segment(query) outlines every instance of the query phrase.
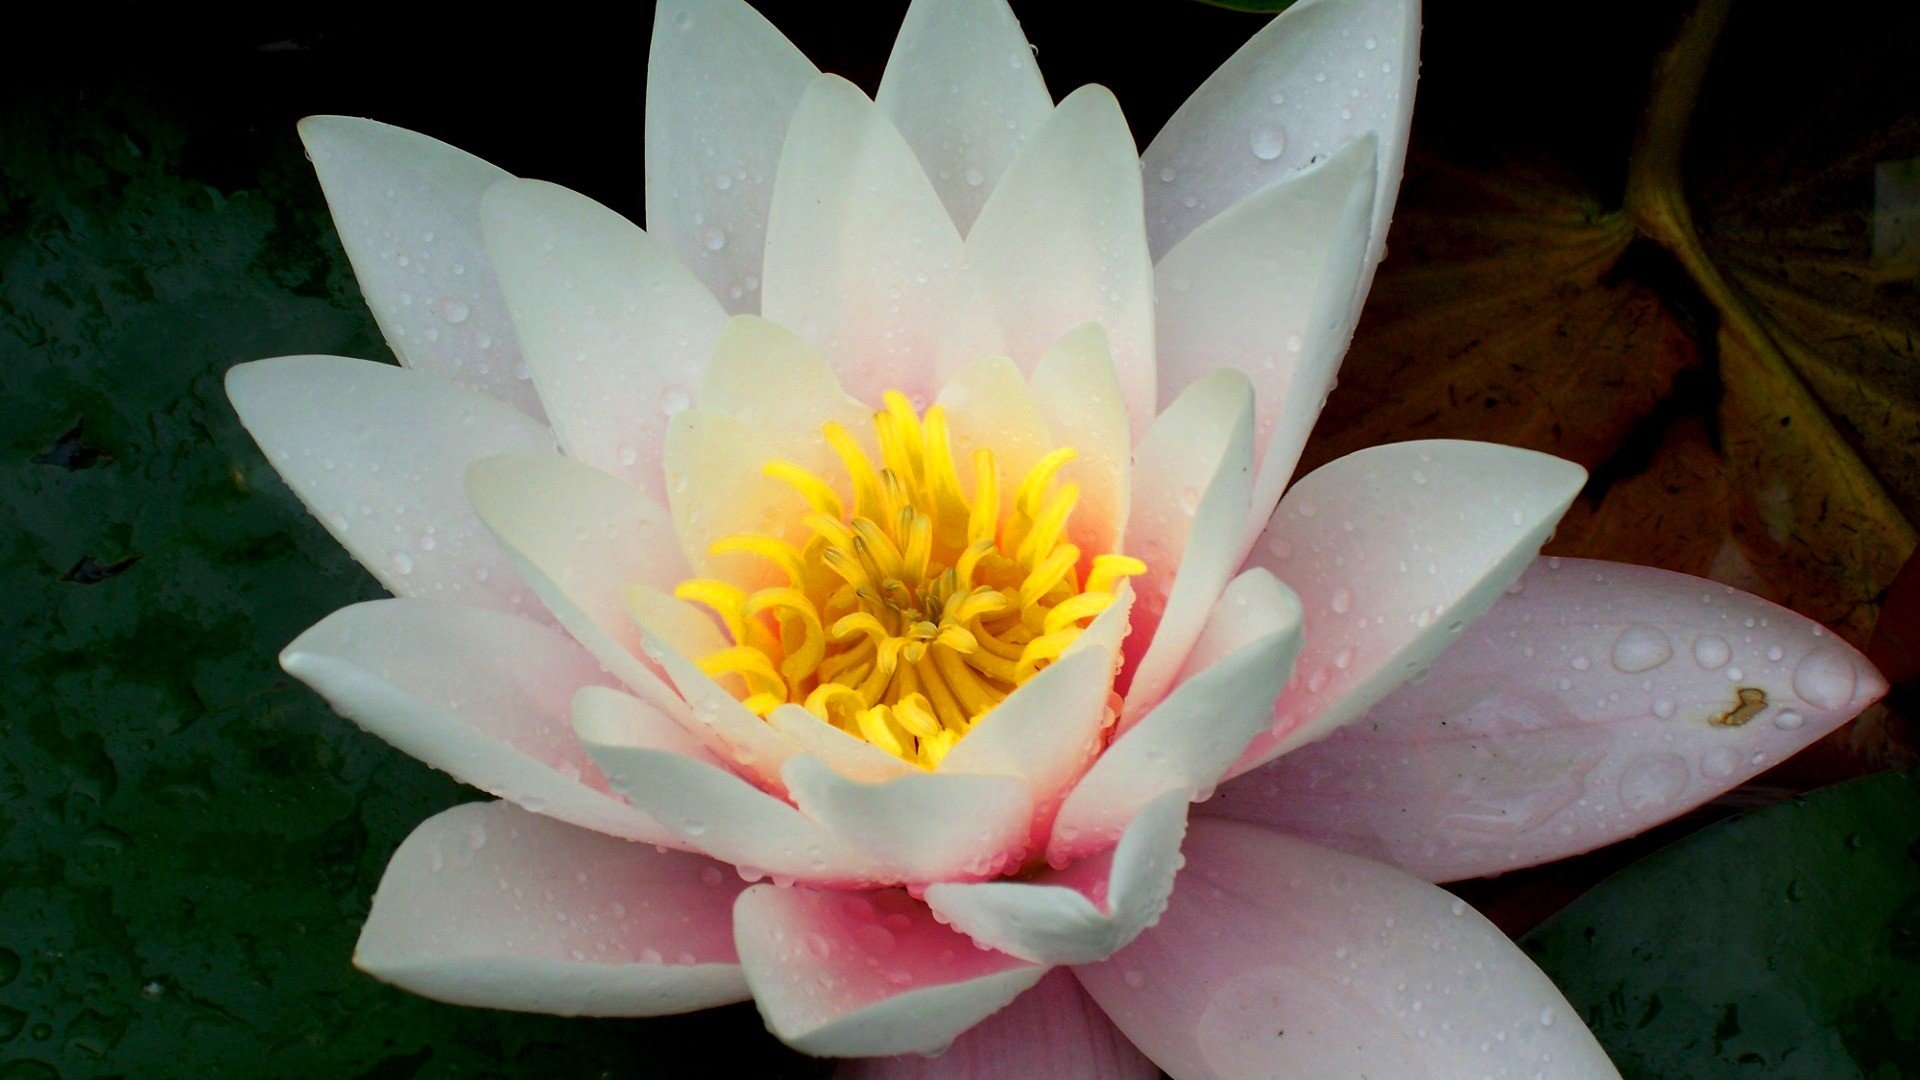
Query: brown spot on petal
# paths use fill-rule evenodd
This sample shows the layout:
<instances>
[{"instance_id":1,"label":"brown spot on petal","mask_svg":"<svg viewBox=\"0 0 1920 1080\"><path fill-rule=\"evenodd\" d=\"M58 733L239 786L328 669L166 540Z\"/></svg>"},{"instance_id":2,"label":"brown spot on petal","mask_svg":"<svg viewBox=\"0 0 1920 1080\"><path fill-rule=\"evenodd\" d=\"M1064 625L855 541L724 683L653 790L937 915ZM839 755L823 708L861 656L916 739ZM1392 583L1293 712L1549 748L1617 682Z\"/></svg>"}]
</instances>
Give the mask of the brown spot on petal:
<instances>
[{"instance_id":1,"label":"brown spot on petal","mask_svg":"<svg viewBox=\"0 0 1920 1080\"><path fill-rule=\"evenodd\" d=\"M1756 687L1742 687L1737 690L1737 701L1733 708L1710 719L1710 723L1717 726L1737 727L1745 724L1765 708L1767 704L1767 697L1765 691Z\"/></svg>"}]
</instances>

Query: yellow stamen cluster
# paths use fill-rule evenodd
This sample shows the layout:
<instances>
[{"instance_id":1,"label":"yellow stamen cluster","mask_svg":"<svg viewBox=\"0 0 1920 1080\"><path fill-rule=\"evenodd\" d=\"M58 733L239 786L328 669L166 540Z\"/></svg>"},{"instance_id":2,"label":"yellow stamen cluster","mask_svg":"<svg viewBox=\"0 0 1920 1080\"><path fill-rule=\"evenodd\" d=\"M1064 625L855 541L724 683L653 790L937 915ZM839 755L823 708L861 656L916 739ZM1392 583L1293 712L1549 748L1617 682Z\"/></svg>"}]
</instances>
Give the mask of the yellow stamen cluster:
<instances>
[{"instance_id":1,"label":"yellow stamen cluster","mask_svg":"<svg viewBox=\"0 0 1920 1080\"><path fill-rule=\"evenodd\" d=\"M719 540L712 552L754 555L776 566L786 583L750 592L732 583L703 577L682 583L675 595L713 610L725 625L734 644L699 659L702 670L720 680L760 717L790 703L910 763L932 769L980 717L1051 662L1111 603L1122 579L1145 571L1140 561L1118 554L1094 555L1081 581L1081 550L1064 539L1079 488L1053 480L1075 452L1060 448L1040 459L1021 481L1003 518L998 467L990 449L974 452L972 497L963 494L943 410L936 404L919 417L903 395L890 391L874 420L880 451L878 468L845 427L829 422L822 431L851 479L852 507L821 477L788 461L770 461L763 471L795 489L807 507L803 547L769 535L741 534Z\"/></svg>"}]
</instances>

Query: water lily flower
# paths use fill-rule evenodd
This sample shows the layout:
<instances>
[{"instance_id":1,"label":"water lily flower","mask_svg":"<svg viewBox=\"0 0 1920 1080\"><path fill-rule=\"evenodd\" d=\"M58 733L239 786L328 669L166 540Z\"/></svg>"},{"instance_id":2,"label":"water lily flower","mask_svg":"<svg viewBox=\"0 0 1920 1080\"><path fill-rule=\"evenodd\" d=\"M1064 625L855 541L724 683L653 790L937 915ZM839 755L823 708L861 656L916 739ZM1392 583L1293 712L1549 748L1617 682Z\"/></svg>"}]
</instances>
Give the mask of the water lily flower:
<instances>
[{"instance_id":1,"label":"water lily flower","mask_svg":"<svg viewBox=\"0 0 1920 1080\"><path fill-rule=\"evenodd\" d=\"M752 999L777 1037L807 1053L859 1058L862 1075L1613 1075L1604 1053L1551 984L1495 927L1433 884L1584 852L1698 804L1836 727L1885 689L1866 661L1807 619L1722 586L1654 569L1534 558L1585 479L1579 467L1530 451L1453 440L1378 446L1293 478L1382 250L1406 145L1417 57L1416 0L1304 0L1264 27L1181 108L1142 156L1111 93L1090 85L1055 103L1004 0L914 0L875 99L815 66L740 0L661 0L648 63L645 231L578 193L511 175L425 136L358 119L314 117L300 128L371 310L403 366L307 355L242 364L227 380L233 405L292 490L395 597L338 610L286 648L282 664L369 732L497 797L426 820L392 856L354 958L376 977L443 1001L566 1014L652 1016Z\"/></svg>"}]
</instances>

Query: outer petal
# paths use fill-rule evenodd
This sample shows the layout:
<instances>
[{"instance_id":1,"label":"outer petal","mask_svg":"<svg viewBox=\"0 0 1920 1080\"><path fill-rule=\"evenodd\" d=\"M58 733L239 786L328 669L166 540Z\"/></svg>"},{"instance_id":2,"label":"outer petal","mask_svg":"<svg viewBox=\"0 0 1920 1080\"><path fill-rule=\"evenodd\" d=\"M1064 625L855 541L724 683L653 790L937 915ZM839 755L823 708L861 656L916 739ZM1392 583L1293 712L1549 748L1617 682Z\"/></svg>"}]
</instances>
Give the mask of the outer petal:
<instances>
[{"instance_id":1,"label":"outer petal","mask_svg":"<svg viewBox=\"0 0 1920 1080\"><path fill-rule=\"evenodd\" d=\"M761 885L744 891L735 905L735 941L753 997L772 1033L797 1049L820 1056L861 1056L934 1052L1035 984L1048 969L980 948L964 936L939 924L924 907L899 890L861 894Z\"/></svg>"},{"instance_id":2,"label":"outer petal","mask_svg":"<svg viewBox=\"0 0 1920 1080\"><path fill-rule=\"evenodd\" d=\"M1005 0L916 0L907 11L875 100L913 149L961 233L969 229L1003 172L1052 111L1052 103L1030 46Z\"/></svg>"},{"instance_id":3,"label":"outer petal","mask_svg":"<svg viewBox=\"0 0 1920 1080\"><path fill-rule=\"evenodd\" d=\"M872 783L848 779L814 756L798 755L785 762L781 774L795 804L810 818L824 825L890 880L908 882L992 876L1017 866L1025 851L1033 805L1026 783L1017 777L920 772Z\"/></svg>"},{"instance_id":4,"label":"outer petal","mask_svg":"<svg viewBox=\"0 0 1920 1080\"><path fill-rule=\"evenodd\" d=\"M961 255L961 238L912 151L884 114L853 84L831 75L816 78L803 97L783 150L768 219L763 311L819 346L848 388L875 406L883 390L896 389L924 401L934 391L931 364L939 333L937 318Z\"/></svg>"},{"instance_id":5,"label":"outer petal","mask_svg":"<svg viewBox=\"0 0 1920 1080\"><path fill-rule=\"evenodd\" d=\"M1041 963L1088 963L1103 960L1128 944L1160 917L1182 863L1180 844L1186 828L1188 801L1186 792L1169 791L1148 802L1111 849L1064 869L1041 873L1030 879L931 885L925 900L939 918L982 944Z\"/></svg>"},{"instance_id":6,"label":"outer petal","mask_svg":"<svg viewBox=\"0 0 1920 1080\"><path fill-rule=\"evenodd\" d=\"M573 735L568 717L575 690L608 680L600 665L566 636L546 627L487 610L421 600L389 600L358 604L335 612L296 639L281 654L282 667L323 694L335 710L419 760L504 799L570 823L630 840L664 842L670 835L664 827L616 799Z\"/></svg>"},{"instance_id":7,"label":"outer petal","mask_svg":"<svg viewBox=\"0 0 1920 1080\"><path fill-rule=\"evenodd\" d=\"M1123 732L1165 695L1239 560L1238 532L1246 511L1253 470L1253 396L1245 376L1224 368L1194 383L1157 419L1136 448L1132 505L1128 529L1129 552L1145 561L1149 572L1134 581L1140 595L1135 622L1138 643L1127 651L1137 657L1119 729Z\"/></svg>"},{"instance_id":8,"label":"outer petal","mask_svg":"<svg viewBox=\"0 0 1920 1080\"><path fill-rule=\"evenodd\" d=\"M537 602L468 506L463 487L464 470L475 460L502 453L552 454L552 432L544 425L484 394L433 377L372 362L324 356L300 356L241 364L227 372L226 391L243 423L288 484L342 546L395 595L452 600L509 612L536 613Z\"/></svg>"},{"instance_id":9,"label":"outer petal","mask_svg":"<svg viewBox=\"0 0 1920 1080\"><path fill-rule=\"evenodd\" d=\"M1524 570L1585 481L1580 466L1535 452L1482 443L1439 440L1375 446L1332 462L1299 481L1288 493L1249 563L1266 567L1298 592L1305 610L1305 639L1291 684L1280 694L1273 728L1255 740L1232 771L1235 775L1291 749L1323 737L1357 717L1428 664Z\"/></svg>"},{"instance_id":10,"label":"outer petal","mask_svg":"<svg viewBox=\"0 0 1920 1080\"><path fill-rule=\"evenodd\" d=\"M1075 969L1083 984L1121 1030L1165 1070L1182 1077L1369 1076L1416 1080L1492 1075L1612 1078L1617 1075L1588 1030L1550 981L1495 927L1449 894L1387 867L1249 826L1202 819L1194 823L1185 847L1189 863L1158 926L1105 964Z\"/></svg>"},{"instance_id":11,"label":"outer petal","mask_svg":"<svg viewBox=\"0 0 1920 1080\"><path fill-rule=\"evenodd\" d=\"M1176 112L1143 155L1149 232L1156 259L1205 222L1253 192L1369 133L1377 135L1381 148L1366 276L1379 261L1403 166L1417 74L1419 25L1418 0L1303 0L1275 18L1216 71Z\"/></svg>"},{"instance_id":12,"label":"outer petal","mask_svg":"<svg viewBox=\"0 0 1920 1080\"><path fill-rule=\"evenodd\" d=\"M718 864L700 856L660 851L569 827L504 803L473 803L443 812L420 825L397 850L377 890L353 961L374 976L425 996L458 1004L574 1015L643 1016L685 1012L740 1000L748 996L730 933L729 905L742 886Z\"/></svg>"},{"instance_id":13,"label":"outer petal","mask_svg":"<svg viewBox=\"0 0 1920 1080\"><path fill-rule=\"evenodd\" d=\"M489 186L511 175L450 145L417 133L368 120L336 116L314 116L300 122L299 132L326 196L333 219L368 304L392 350L406 366L480 390L541 419L542 406L521 365L520 350L481 237L480 203Z\"/></svg>"},{"instance_id":14,"label":"outer petal","mask_svg":"<svg viewBox=\"0 0 1920 1080\"><path fill-rule=\"evenodd\" d=\"M967 237L964 264L939 342L942 377L980 356L1007 355L1027 373L1063 334L1091 320L1105 327L1134 432L1144 431L1154 412L1152 272L1141 221L1141 191L1134 143L1115 99L1104 87L1086 86L1068 96L1038 130L1030 146L1010 165Z\"/></svg>"},{"instance_id":15,"label":"outer petal","mask_svg":"<svg viewBox=\"0 0 1920 1080\"><path fill-rule=\"evenodd\" d=\"M731 312L756 312L769 205L782 146L800 98L818 71L786 38L743 0L659 0L648 59L645 112L646 222L651 234L671 244L681 259Z\"/></svg>"},{"instance_id":16,"label":"outer petal","mask_svg":"<svg viewBox=\"0 0 1920 1080\"><path fill-rule=\"evenodd\" d=\"M1197 229L1156 265L1156 339L1161 401L1169 404L1190 382L1223 365L1246 372L1256 392L1255 450L1259 465L1241 544L1247 548L1264 526L1293 471L1348 345L1360 309L1358 286L1366 264L1377 141L1370 134L1348 145L1327 162L1261 190Z\"/></svg>"},{"instance_id":17,"label":"outer petal","mask_svg":"<svg viewBox=\"0 0 1920 1080\"><path fill-rule=\"evenodd\" d=\"M1047 852L1056 865L1111 846L1145 806L1168 792L1179 792L1184 801L1205 797L1251 740L1270 726L1273 701L1290 674L1301 640L1302 614L1298 597L1264 570L1253 569L1234 579L1214 606L1183 676L1171 694L1103 752L1062 805Z\"/></svg>"},{"instance_id":18,"label":"outer petal","mask_svg":"<svg viewBox=\"0 0 1920 1080\"><path fill-rule=\"evenodd\" d=\"M1206 812L1267 823L1329 845L1388 861L1433 881L1473 877L1565 857L1632 835L1729 789L1828 733L1882 694L1887 686L1863 657L1803 616L1716 583L1651 568L1576 560L1541 559L1437 660L1421 683L1397 691L1334 737L1297 751L1225 787Z\"/></svg>"},{"instance_id":19,"label":"outer petal","mask_svg":"<svg viewBox=\"0 0 1920 1080\"><path fill-rule=\"evenodd\" d=\"M1060 1080L1157 1080L1161 1073L1112 1025L1066 969L1055 969L1010 1004L960 1036L949 1049L936 1057L913 1054L894 1057L854 1059L844 1062L835 1075L838 1080L991 1080L1024 1075Z\"/></svg>"},{"instance_id":20,"label":"outer petal","mask_svg":"<svg viewBox=\"0 0 1920 1080\"><path fill-rule=\"evenodd\" d=\"M566 454L627 480L661 502L666 494L660 460L669 416L687 406L726 318L721 306L664 245L612 211L564 187L535 181L503 181L489 192L482 206L486 240L534 380Z\"/></svg>"},{"instance_id":21,"label":"outer petal","mask_svg":"<svg viewBox=\"0 0 1920 1080\"><path fill-rule=\"evenodd\" d=\"M643 664L639 630L626 618L620 588L628 582L676 582L689 576L668 531L664 513L641 493L605 473L565 458L498 457L478 462L467 472L467 490L475 511L492 531L518 571L566 629L617 677L658 705L674 707L677 699L655 672Z\"/></svg>"},{"instance_id":22,"label":"outer petal","mask_svg":"<svg viewBox=\"0 0 1920 1080\"><path fill-rule=\"evenodd\" d=\"M604 772L612 788L677 834L676 844L733 864L752 880L771 873L777 878L859 887L888 879L823 825L698 753L688 753L679 731L664 731L663 718L656 716L639 725L600 715L605 706L584 695L576 702L575 729L585 749ZM647 706L630 698L625 710Z\"/></svg>"},{"instance_id":23,"label":"outer petal","mask_svg":"<svg viewBox=\"0 0 1920 1080\"><path fill-rule=\"evenodd\" d=\"M1129 504L1131 436L1125 405L1103 328L1090 322L1067 333L1048 350L1032 373L1028 387L1035 405L1046 423L1052 445L1074 447L1078 456L1064 468L1061 479L1079 484L1082 493L1069 526L1069 538L1085 552L1122 551Z\"/></svg>"}]
</instances>

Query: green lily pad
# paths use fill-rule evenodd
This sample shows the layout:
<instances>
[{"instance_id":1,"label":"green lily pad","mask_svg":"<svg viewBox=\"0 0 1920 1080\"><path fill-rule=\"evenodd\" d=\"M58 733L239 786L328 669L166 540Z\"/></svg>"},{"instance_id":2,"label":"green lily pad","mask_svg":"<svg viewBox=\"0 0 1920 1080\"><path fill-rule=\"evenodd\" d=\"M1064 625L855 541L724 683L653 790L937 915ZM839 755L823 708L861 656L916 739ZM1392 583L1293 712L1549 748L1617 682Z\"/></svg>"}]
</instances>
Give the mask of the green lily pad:
<instances>
[{"instance_id":1,"label":"green lily pad","mask_svg":"<svg viewBox=\"0 0 1920 1080\"><path fill-rule=\"evenodd\" d=\"M0 441L0 591L7 673L0 691L0 1076L538 1076L817 1075L823 1068L777 1045L748 1005L693 1017L617 1022L506 1014L441 1005L384 986L350 966L353 944L388 855L418 820L476 795L355 729L277 669L278 648L331 609L380 593L301 508L239 427L220 387L224 370L240 361L293 352L388 357L360 298L290 124L247 125L234 107L132 89L100 96L41 91L0 108L0 356L0 385L11 421Z\"/></svg>"},{"instance_id":2,"label":"green lily pad","mask_svg":"<svg viewBox=\"0 0 1920 1080\"><path fill-rule=\"evenodd\" d=\"M1627 1077L1840 1077L1895 1080L1920 1061L1920 770L1861 778L1728 820L1678 842L1611 877L1521 940L1522 946L1558 984Z\"/></svg>"}]
</instances>

